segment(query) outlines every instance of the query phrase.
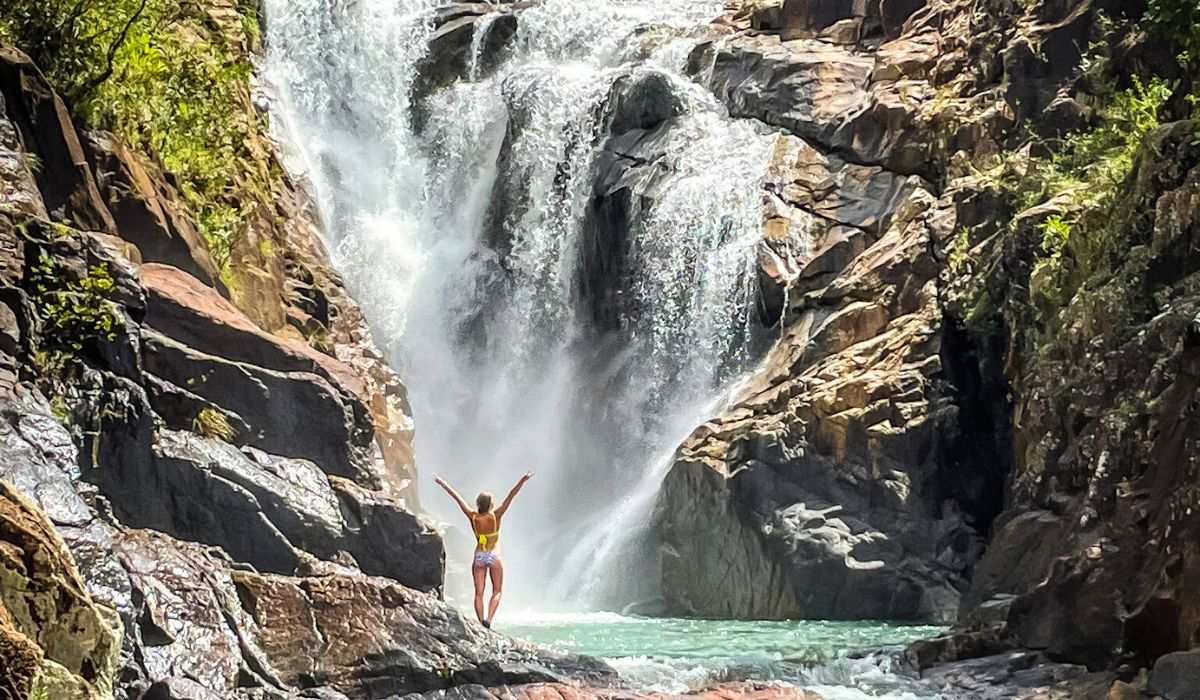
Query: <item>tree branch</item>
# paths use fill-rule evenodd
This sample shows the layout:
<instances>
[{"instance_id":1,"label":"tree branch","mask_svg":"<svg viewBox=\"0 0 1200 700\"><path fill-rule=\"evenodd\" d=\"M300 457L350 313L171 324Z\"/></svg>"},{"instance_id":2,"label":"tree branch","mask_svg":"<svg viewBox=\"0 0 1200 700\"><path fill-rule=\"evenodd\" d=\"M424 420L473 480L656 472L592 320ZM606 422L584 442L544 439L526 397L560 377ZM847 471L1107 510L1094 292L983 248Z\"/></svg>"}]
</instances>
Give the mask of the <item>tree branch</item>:
<instances>
[{"instance_id":1,"label":"tree branch","mask_svg":"<svg viewBox=\"0 0 1200 700\"><path fill-rule=\"evenodd\" d=\"M129 33L133 26L141 16L147 6L148 0L141 0L140 6L130 17L123 27L118 36L110 46L107 53L105 69L98 75L88 81L79 91L79 96L85 95L93 91L113 75L116 53L127 38Z\"/></svg>"}]
</instances>

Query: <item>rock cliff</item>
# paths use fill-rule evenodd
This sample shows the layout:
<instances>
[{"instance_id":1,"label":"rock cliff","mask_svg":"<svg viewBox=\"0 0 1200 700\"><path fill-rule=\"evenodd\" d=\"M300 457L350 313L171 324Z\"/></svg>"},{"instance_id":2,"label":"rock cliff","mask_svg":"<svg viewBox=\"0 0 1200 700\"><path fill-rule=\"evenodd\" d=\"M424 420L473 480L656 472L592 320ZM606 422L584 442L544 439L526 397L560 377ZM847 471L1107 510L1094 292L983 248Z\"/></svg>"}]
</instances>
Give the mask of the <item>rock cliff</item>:
<instances>
[{"instance_id":1,"label":"rock cliff","mask_svg":"<svg viewBox=\"0 0 1200 700\"><path fill-rule=\"evenodd\" d=\"M1196 642L1188 540L1195 504L1189 437L1194 317L1195 52L1195 8L1185 2L887 0L847 3L765 0L731 4L688 58L688 71L738 118L757 121L776 146L763 175L762 323L770 337L762 361L721 410L686 439L661 487L654 521L662 546L662 590L671 613L710 617L884 618L957 622L963 632L914 652L917 665L1019 646L1092 668L1133 670ZM669 169L662 138L681 111L666 80L650 72L619 79L605 102L604 140L587 211L581 293L599 330L620 324L623 237L630 211L647 205ZM440 13L417 98L463 76L478 8L462 4ZM484 38L483 63L506 50L523 7L515 3ZM780 247L798 232L808 247Z\"/></svg>"},{"instance_id":2,"label":"rock cliff","mask_svg":"<svg viewBox=\"0 0 1200 700\"><path fill-rule=\"evenodd\" d=\"M706 616L885 617L958 621L954 634L911 650L917 666L1021 646L1094 669L1115 669L1136 685L1135 671L1171 657L1173 677L1185 662L1174 659L1196 643L1194 532L1197 511L1194 446L1197 123L1194 119L1195 9L1187 3L929 1L832 4L767 0L732 7L715 39L692 54L692 69L738 115L761 120L784 131L765 186L769 193L765 226L815 220L815 247L795 269L775 346L728 406L685 441L661 490L657 519L663 542L663 585L672 610Z\"/></svg>"}]
</instances>

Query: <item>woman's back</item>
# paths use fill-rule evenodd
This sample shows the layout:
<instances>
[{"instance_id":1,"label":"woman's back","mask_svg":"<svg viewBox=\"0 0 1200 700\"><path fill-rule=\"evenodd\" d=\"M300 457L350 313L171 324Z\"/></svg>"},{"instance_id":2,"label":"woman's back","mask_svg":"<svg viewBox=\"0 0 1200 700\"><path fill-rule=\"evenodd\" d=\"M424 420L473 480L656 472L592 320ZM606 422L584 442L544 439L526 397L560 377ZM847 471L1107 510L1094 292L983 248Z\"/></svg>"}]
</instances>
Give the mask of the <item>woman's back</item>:
<instances>
[{"instance_id":1,"label":"woman's back","mask_svg":"<svg viewBox=\"0 0 1200 700\"><path fill-rule=\"evenodd\" d=\"M478 549L485 551L492 551L497 546L500 526L500 520L495 513L476 513L470 515L473 531L478 541Z\"/></svg>"}]
</instances>

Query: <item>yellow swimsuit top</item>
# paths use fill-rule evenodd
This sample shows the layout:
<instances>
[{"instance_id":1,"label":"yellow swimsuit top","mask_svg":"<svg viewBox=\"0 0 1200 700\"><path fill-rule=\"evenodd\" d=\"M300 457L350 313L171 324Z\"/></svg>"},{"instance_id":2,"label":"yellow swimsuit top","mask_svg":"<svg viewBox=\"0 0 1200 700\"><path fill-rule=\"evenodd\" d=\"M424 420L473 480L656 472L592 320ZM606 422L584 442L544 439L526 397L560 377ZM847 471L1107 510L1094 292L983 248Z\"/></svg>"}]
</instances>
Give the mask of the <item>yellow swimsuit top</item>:
<instances>
[{"instance_id":1,"label":"yellow swimsuit top","mask_svg":"<svg viewBox=\"0 0 1200 700\"><path fill-rule=\"evenodd\" d=\"M479 532L479 523L477 519L486 514L474 514L471 519L473 529L477 539L479 548L485 551L490 551L494 550L498 542L498 538L500 527L499 518L495 514L491 514L494 521L495 527L493 531L489 533L483 533Z\"/></svg>"}]
</instances>

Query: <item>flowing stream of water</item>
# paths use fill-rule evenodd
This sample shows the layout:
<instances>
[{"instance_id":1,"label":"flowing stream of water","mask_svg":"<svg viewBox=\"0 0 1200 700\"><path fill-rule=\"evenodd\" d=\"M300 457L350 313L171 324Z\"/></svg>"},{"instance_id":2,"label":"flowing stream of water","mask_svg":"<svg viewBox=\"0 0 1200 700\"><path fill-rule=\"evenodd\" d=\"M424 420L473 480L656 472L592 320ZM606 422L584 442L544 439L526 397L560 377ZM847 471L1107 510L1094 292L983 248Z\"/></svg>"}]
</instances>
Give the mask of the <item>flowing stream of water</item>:
<instances>
[{"instance_id":1,"label":"flowing stream of water","mask_svg":"<svg viewBox=\"0 0 1200 700\"><path fill-rule=\"evenodd\" d=\"M697 30L721 12L721 3L708 0L544 0L521 10L515 37L495 70L481 71L484 39L497 14L476 21L467 74L414 105L413 82L434 31L431 0L267 0L269 76L281 95L276 115L318 195L336 265L361 301L378 339L408 384L417 427L416 458L424 474L440 473L469 498L486 489L501 497L525 470L536 474L503 525L511 602L573 609L619 605L655 595L657 571L645 527L655 491L675 445L710 411L726 385L745 369L751 352L762 215L761 180L776 137L758 125L730 119L711 96L680 74ZM661 137L659 175L639 184L619 244L623 276L609 281L617 322L599 325L584 282L588 219L616 84L657 79L682 107ZM423 483L423 505L456 526L461 518L450 501ZM462 581L470 541L449 532L451 581Z\"/></svg>"},{"instance_id":2,"label":"flowing stream of water","mask_svg":"<svg viewBox=\"0 0 1200 700\"><path fill-rule=\"evenodd\" d=\"M728 681L751 680L792 684L818 692L825 700L865 700L872 697L893 700L941 700L954 695L904 671L897 656L901 645L937 633L941 628L926 626L905 626L866 621L715 621L628 617L610 613L533 614L508 615L498 630L542 644L606 659L633 688L679 694Z\"/></svg>"}]
</instances>

